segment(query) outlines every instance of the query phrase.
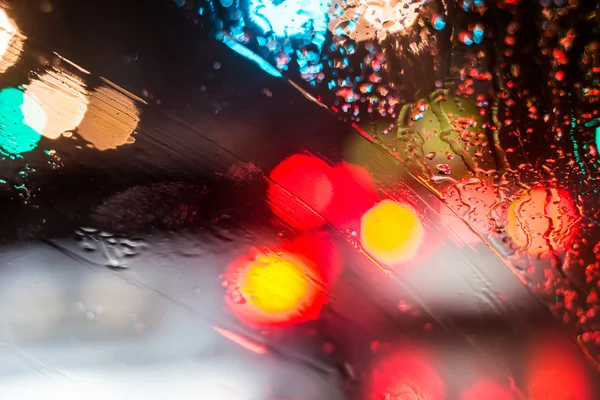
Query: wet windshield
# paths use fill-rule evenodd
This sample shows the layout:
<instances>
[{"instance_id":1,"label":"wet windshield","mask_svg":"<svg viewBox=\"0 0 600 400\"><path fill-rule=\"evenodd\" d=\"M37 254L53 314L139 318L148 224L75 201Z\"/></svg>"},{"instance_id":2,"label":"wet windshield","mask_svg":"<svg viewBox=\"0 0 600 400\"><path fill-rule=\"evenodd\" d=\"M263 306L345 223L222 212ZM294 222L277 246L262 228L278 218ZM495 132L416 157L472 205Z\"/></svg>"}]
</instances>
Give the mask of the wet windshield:
<instances>
[{"instance_id":1,"label":"wet windshield","mask_svg":"<svg viewBox=\"0 0 600 400\"><path fill-rule=\"evenodd\" d=\"M66 0L0 2L0 256L2 263L0 330L3 361L0 390L16 398L39 396L40 391L88 390L98 384L98 398L112 396L238 399L553 399L593 400L600 350L597 180L600 80L600 11L594 1L429 0L368 1L278 0L159 1L146 7L111 0L95 4Z\"/></svg>"}]
</instances>

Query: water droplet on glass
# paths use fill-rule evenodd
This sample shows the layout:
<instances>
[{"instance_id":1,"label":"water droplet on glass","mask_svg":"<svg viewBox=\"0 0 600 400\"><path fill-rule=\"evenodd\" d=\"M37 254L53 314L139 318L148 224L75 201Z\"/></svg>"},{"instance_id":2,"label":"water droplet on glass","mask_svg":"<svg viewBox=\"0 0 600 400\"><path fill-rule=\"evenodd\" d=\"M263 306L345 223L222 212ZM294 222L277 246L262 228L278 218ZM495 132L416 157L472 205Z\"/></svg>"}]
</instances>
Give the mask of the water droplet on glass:
<instances>
[{"instance_id":1,"label":"water droplet on glass","mask_svg":"<svg viewBox=\"0 0 600 400\"><path fill-rule=\"evenodd\" d=\"M448 164L444 164L440 163L435 166L436 170L437 173L440 174L445 175L449 175L451 172L451 168Z\"/></svg>"}]
</instances>

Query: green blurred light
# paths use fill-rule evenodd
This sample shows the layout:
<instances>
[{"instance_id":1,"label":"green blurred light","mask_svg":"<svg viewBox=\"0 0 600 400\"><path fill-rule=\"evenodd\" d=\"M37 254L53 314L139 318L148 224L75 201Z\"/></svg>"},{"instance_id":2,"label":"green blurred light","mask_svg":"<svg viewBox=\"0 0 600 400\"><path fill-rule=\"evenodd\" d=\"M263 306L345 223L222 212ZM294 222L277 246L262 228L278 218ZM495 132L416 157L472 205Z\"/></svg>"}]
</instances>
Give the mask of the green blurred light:
<instances>
[{"instance_id":1,"label":"green blurred light","mask_svg":"<svg viewBox=\"0 0 600 400\"><path fill-rule=\"evenodd\" d=\"M9 155L18 156L23 153L33 150L37 145L41 137L41 133L47 122L47 116L38 104L30 97L20 90L13 88L6 88L0 91L0 153L4 155Z\"/></svg>"}]
</instances>

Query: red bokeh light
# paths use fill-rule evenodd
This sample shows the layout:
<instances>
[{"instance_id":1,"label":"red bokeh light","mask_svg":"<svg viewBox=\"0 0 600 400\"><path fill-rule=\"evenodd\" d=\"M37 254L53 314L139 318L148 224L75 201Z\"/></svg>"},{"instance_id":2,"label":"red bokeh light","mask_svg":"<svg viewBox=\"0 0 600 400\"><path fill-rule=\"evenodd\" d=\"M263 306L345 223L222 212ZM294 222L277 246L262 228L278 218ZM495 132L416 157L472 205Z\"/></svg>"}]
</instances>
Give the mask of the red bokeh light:
<instances>
[{"instance_id":1,"label":"red bokeh light","mask_svg":"<svg viewBox=\"0 0 600 400\"><path fill-rule=\"evenodd\" d=\"M426 400L440 400L445 398L445 391L444 384L437 371L427 351L412 345L405 344L397 348L393 353L378 360L370 371L366 386L365 400L403 399Z\"/></svg>"},{"instance_id":2,"label":"red bokeh light","mask_svg":"<svg viewBox=\"0 0 600 400\"><path fill-rule=\"evenodd\" d=\"M249 326L258 327L290 325L317 319L322 308L328 299L329 287L335 284L341 271L337 255L327 235L321 233L301 236L290 243L273 250L264 250L254 249L247 255L236 260L230 265L226 274L226 284L227 288L226 303L233 314Z\"/></svg>"},{"instance_id":3,"label":"red bokeh light","mask_svg":"<svg viewBox=\"0 0 600 400\"><path fill-rule=\"evenodd\" d=\"M336 247L332 240L331 236L326 232L319 231L312 233L306 233L298 237L281 247L283 251L293 254L298 258L302 260L304 264L311 266L317 275L319 280L326 288L331 289L337 281L342 271L342 264L340 260L340 255L337 251Z\"/></svg>"},{"instance_id":4,"label":"red bokeh light","mask_svg":"<svg viewBox=\"0 0 600 400\"><path fill-rule=\"evenodd\" d=\"M321 215L330 204L334 193L331 178L332 167L322 160L312 155L297 154L286 159L273 169L270 175L268 194L268 200L274 214L293 227L302 230L311 230L324 224L325 220Z\"/></svg>"},{"instance_id":5,"label":"red bokeh light","mask_svg":"<svg viewBox=\"0 0 600 400\"><path fill-rule=\"evenodd\" d=\"M268 193L268 200L274 214L294 228L302 230L311 230L323 225L327 220L338 229L358 229L360 218L377 200L377 189L368 171L360 166L344 162L340 162L333 167L329 166L326 162L312 155L298 154L285 159L271 172Z\"/></svg>"},{"instance_id":6,"label":"red bokeh light","mask_svg":"<svg viewBox=\"0 0 600 400\"><path fill-rule=\"evenodd\" d=\"M334 195L329 205L325 211L325 217L335 226L339 229L358 229L360 222L360 217L370 208L376 203L378 198L377 189L368 171L362 167L352 164L343 162L335 165L331 172L331 178L333 185Z\"/></svg>"},{"instance_id":7,"label":"red bokeh light","mask_svg":"<svg viewBox=\"0 0 600 400\"><path fill-rule=\"evenodd\" d=\"M546 338L533 344L526 363L526 385L525 389L528 399L535 400L559 399L580 400L592 400L593 396L588 373L583 359L578 356L578 352L569 346L560 338Z\"/></svg>"}]
</instances>

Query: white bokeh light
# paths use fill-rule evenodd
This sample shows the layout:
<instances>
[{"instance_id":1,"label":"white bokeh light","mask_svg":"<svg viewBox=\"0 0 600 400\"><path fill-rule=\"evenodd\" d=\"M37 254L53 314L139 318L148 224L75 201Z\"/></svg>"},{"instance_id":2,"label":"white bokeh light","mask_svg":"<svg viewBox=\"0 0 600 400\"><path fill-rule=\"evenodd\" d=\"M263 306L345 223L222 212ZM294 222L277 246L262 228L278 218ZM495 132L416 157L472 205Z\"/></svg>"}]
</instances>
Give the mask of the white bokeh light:
<instances>
[{"instance_id":1,"label":"white bokeh light","mask_svg":"<svg viewBox=\"0 0 600 400\"><path fill-rule=\"evenodd\" d=\"M16 26L9 18L4 10L0 9L0 74L4 73L19 60L23 47L23 42L24 38L20 35Z\"/></svg>"},{"instance_id":2,"label":"white bokeh light","mask_svg":"<svg viewBox=\"0 0 600 400\"><path fill-rule=\"evenodd\" d=\"M336 0L330 12L331 17L328 29L336 35L345 34L357 42L375 39L382 39L391 34L397 34L407 30L414 25L418 18L420 9L424 2L420 0L352 0L348 1L342 0Z\"/></svg>"}]
</instances>

